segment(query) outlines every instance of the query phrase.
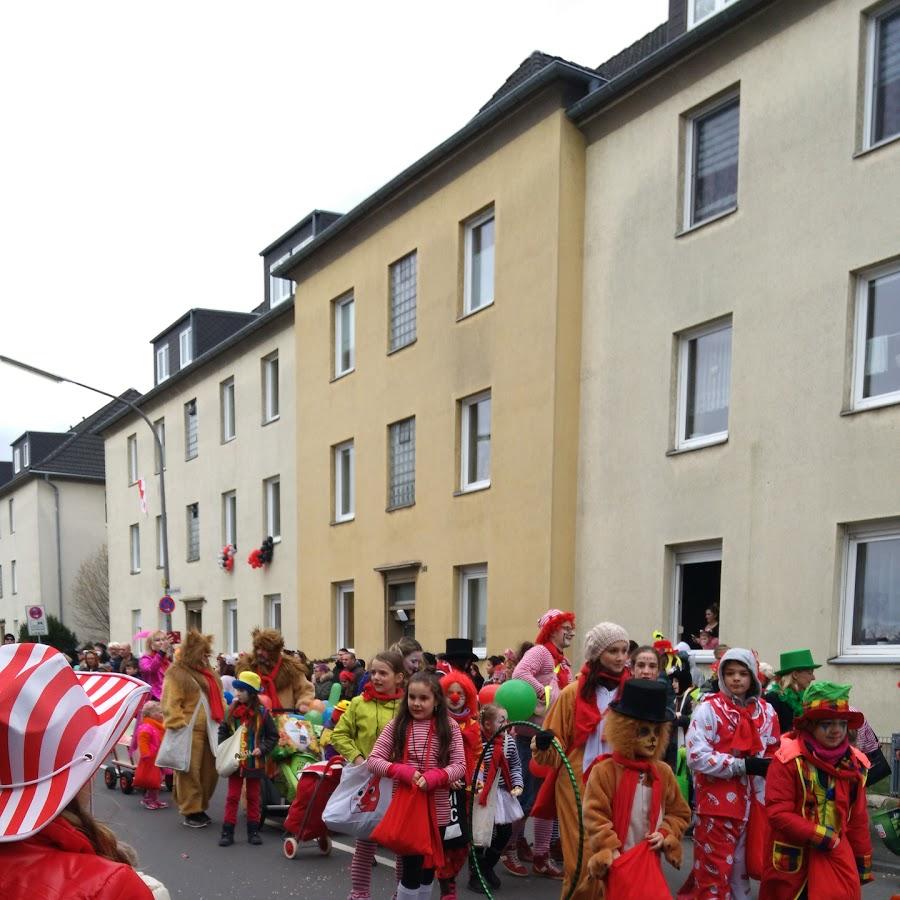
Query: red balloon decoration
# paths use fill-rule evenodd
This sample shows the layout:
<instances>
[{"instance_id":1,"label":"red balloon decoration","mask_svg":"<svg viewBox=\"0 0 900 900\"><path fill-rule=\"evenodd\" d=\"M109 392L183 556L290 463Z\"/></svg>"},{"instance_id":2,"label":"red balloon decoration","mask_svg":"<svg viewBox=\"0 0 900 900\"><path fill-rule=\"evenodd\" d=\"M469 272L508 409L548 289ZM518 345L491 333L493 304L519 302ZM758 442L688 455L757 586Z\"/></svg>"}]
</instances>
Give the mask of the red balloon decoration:
<instances>
[{"instance_id":1,"label":"red balloon decoration","mask_svg":"<svg viewBox=\"0 0 900 900\"><path fill-rule=\"evenodd\" d=\"M481 689L478 696L480 704L484 705L485 704L494 703L495 695L500 685L495 683L486 683Z\"/></svg>"}]
</instances>

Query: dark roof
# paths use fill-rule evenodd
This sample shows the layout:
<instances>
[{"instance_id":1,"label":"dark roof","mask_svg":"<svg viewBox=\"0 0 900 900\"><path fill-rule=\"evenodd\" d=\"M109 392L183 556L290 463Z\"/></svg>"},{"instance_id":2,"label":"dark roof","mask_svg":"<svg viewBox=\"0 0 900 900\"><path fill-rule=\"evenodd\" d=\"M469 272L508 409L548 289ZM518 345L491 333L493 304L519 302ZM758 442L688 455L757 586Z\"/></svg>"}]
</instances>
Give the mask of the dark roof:
<instances>
[{"instance_id":1,"label":"dark roof","mask_svg":"<svg viewBox=\"0 0 900 900\"><path fill-rule=\"evenodd\" d=\"M288 312L293 312L294 299L290 298L262 315L257 316L244 327L200 355L191 363L145 393L132 400L136 405L141 406L163 394L170 388L196 372L229 349L249 338L258 331ZM96 429L97 434L104 432L124 418L135 413L129 407L119 404L120 409L112 411L103 424Z\"/></svg>"},{"instance_id":2,"label":"dark roof","mask_svg":"<svg viewBox=\"0 0 900 900\"><path fill-rule=\"evenodd\" d=\"M12 462L0 461L0 487L13 478L13 466Z\"/></svg>"},{"instance_id":3,"label":"dark roof","mask_svg":"<svg viewBox=\"0 0 900 900\"><path fill-rule=\"evenodd\" d=\"M241 317L245 318L250 314L245 312L232 310L222 310L206 308L193 308L188 310L181 316L174 320L159 333L150 340L150 343L154 343L168 333L179 324L189 318L192 313L206 313L213 314L218 317Z\"/></svg>"},{"instance_id":4,"label":"dark roof","mask_svg":"<svg viewBox=\"0 0 900 900\"><path fill-rule=\"evenodd\" d=\"M26 432L30 440L31 464L13 477L4 479L3 474L6 466L11 475L12 463L0 463L0 495L10 492L33 477L44 474L80 480L103 482L105 478L105 461L104 440L98 429L126 405L115 398L66 433ZM136 390L130 389L121 395L132 402L141 395Z\"/></svg>"},{"instance_id":5,"label":"dark roof","mask_svg":"<svg viewBox=\"0 0 900 900\"><path fill-rule=\"evenodd\" d=\"M258 253L260 256L264 256L270 252L280 244L305 227L312 220L317 217L325 219L326 223L323 227L328 227L331 222L340 218L342 214L332 211L318 209L314 209L293 226L270 243Z\"/></svg>"},{"instance_id":6,"label":"dark roof","mask_svg":"<svg viewBox=\"0 0 900 900\"><path fill-rule=\"evenodd\" d=\"M609 81L658 50L667 42L668 22L663 23L631 45L599 65L596 69L597 73Z\"/></svg>"},{"instance_id":7,"label":"dark roof","mask_svg":"<svg viewBox=\"0 0 900 900\"><path fill-rule=\"evenodd\" d=\"M484 111L502 97L508 94L521 84L554 61L561 62L577 68L588 69L578 64L564 59L560 57L551 55L535 50L525 59L518 66L485 104L480 108L479 113Z\"/></svg>"}]
</instances>

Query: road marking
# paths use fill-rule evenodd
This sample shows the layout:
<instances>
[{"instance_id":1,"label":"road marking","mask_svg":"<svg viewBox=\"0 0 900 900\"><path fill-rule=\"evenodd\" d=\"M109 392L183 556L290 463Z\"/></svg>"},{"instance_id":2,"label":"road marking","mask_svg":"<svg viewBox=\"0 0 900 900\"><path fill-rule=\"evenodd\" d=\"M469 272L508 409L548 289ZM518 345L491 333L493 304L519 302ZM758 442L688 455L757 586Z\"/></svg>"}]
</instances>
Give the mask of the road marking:
<instances>
[{"instance_id":1,"label":"road marking","mask_svg":"<svg viewBox=\"0 0 900 900\"><path fill-rule=\"evenodd\" d=\"M395 860L384 857L376 854L374 858L379 863L390 868L395 868ZM355 848L351 846L332 840L332 846L336 848L351 854L354 853Z\"/></svg>"}]
</instances>

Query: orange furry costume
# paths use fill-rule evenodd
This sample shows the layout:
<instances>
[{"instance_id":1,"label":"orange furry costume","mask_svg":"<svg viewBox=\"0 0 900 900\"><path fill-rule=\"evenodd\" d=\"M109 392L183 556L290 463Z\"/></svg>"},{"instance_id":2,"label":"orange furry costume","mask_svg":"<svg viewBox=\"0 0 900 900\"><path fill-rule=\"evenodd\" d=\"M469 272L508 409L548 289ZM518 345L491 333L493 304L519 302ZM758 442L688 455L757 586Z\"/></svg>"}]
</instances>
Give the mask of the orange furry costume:
<instances>
[{"instance_id":1,"label":"orange furry costume","mask_svg":"<svg viewBox=\"0 0 900 900\"><path fill-rule=\"evenodd\" d=\"M252 632L253 650L249 655L242 653L235 667L235 673L238 678L242 672L251 671L259 675L262 682L262 693L269 697L274 709L307 711L315 696L313 686L306 677L305 669L300 660L284 652L284 639L277 629L256 629Z\"/></svg>"}]
</instances>

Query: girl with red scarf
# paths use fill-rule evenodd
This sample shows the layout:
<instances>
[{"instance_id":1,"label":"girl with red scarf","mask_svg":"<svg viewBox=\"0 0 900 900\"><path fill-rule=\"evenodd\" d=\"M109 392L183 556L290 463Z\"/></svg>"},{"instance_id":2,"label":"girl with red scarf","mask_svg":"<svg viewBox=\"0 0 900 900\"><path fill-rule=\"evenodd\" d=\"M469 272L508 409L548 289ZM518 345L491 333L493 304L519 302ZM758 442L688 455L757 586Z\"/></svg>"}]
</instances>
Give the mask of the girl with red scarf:
<instances>
[{"instance_id":1,"label":"girl with red scarf","mask_svg":"<svg viewBox=\"0 0 900 900\"><path fill-rule=\"evenodd\" d=\"M764 799L766 771L779 742L780 733L775 709L762 698L756 658L750 650L734 648L723 654L718 667L719 691L708 696L695 710L687 734L687 763L694 776L697 819L694 831L694 865L692 873L679 892L679 898L736 898L751 898L751 893L746 861L748 825L753 797L760 804Z\"/></svg>"},{"instance_id":2,"label":"girl with red scarf","mask_svg":"<svg viewBox=\"0 0 900 900\"><path fill-rule=\"evenodd\" d=\"M533 739L535 762L553 771L545 780L531 814L537 817L558 818L564 861L564 878L561 896L567 896L575 878L581 838L575 794L567 774L560 772L561 762L556 752L550 745L554 735L558 738L575 773L586 780L594 761L611 751L604 739L604 717L610 703L620 695L622 686L629 677L627 667L629 640L626 630L616 623L604 622L593 627L585 637L584 655L587 660L578 679L564 688L544 721L544 730ZM571 900L586 900L595 896L596 889L583 865Z\"/></svg>"},{"instance_id":3,"label":"girl with red scarf","mask_svg":"<svg viewBox=\"0 0 900 900\"><path fill-rule=\"evenodd\" d=\"M771 827L759 900L860 900L861 886L873 880L865 787L868 759L848 741L848 729L858 729L864 721L862 714L849 708L849 686L817 681L810 684L802 696L802 714L793 721L795 730L785 735L768 772L766 788L766 809Z\"/></svg>"},{"instance_id":4,"label":"girl with red scarf","mask_svg":"<svg viewBox=\"0 0 900 900\"><path fill-rule=\"evenodd\" d=\"M333 748L352 765L364 765L378 738L386 727L396 716L403 693L405 674L402 656L398 652L385 651L374 656L369 665L369 680L362 693L351 700L349 706L335 726L331 740ZM371 900L371 877L377 844L368 839L357 839L351 865L351 890L348 900Z\"/></svg>"}]
</instances>

